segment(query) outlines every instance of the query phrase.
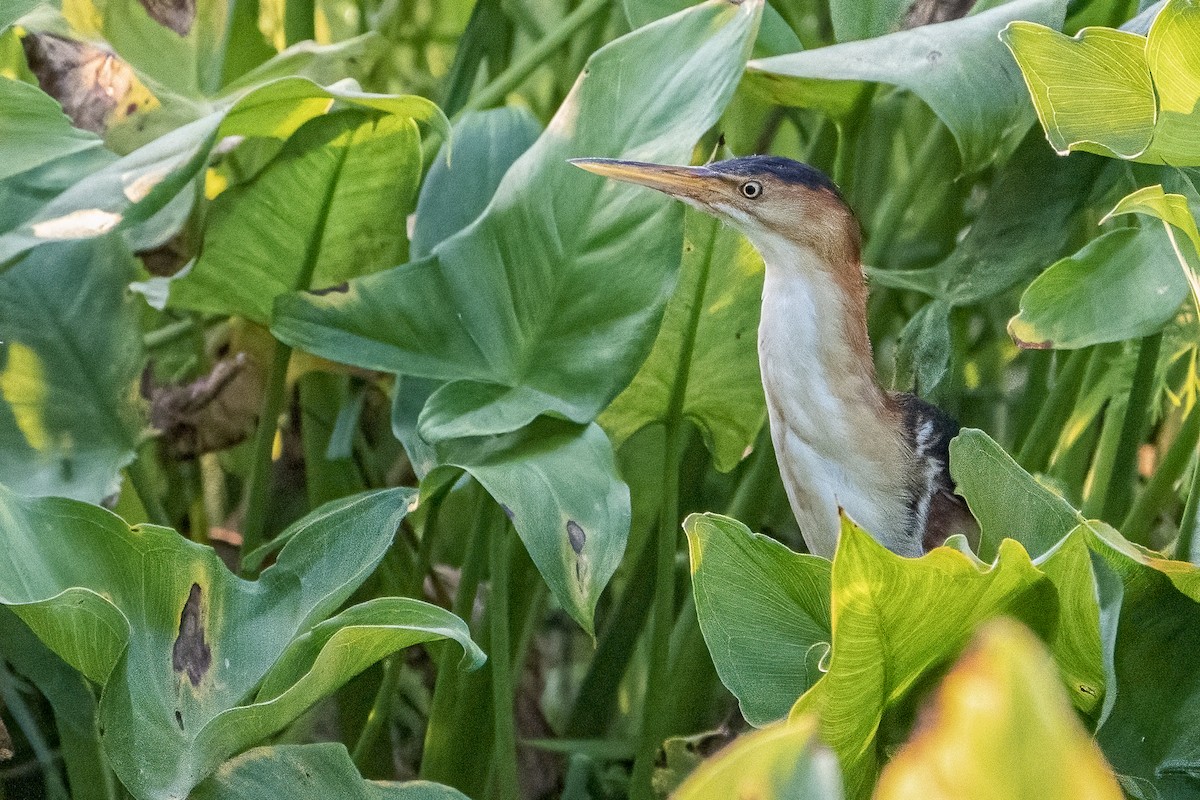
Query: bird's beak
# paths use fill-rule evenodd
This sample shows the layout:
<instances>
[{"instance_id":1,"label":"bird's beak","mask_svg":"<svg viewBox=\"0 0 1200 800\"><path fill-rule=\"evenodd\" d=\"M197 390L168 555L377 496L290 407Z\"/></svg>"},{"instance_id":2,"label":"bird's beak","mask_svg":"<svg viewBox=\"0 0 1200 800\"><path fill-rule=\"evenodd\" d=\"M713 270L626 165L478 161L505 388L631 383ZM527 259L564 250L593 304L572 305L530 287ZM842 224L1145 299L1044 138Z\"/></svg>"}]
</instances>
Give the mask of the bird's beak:
<instances>
[{"instance_id":1,"label":"bird's beak","mask_svg":"<svg viewBox=\"0 0 1200 800\"><path fill-rule=\"evenodd\" d=\"M706 167L677 166L599 158L578 158L569 160L572 164L590 172L612 179L648 187L678 198L706 205L712 200L722 184L719 174Z\"/></svg>"}]
</instances>

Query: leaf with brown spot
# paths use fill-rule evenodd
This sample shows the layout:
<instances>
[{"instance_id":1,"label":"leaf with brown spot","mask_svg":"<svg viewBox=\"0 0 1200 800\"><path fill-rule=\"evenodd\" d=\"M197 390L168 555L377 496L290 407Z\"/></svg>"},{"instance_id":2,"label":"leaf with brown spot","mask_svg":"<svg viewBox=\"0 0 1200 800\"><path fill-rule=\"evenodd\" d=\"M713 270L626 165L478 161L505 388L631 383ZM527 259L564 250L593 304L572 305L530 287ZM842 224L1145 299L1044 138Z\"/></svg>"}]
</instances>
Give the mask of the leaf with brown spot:
<instances>
[{"instance_id":1,"label":"leaf with brown spot","mask_svg":"<svg viewBox=\"0 0 1200 800\"><path fill-rule=\"evenodd\" d=\"M116 122L139 110L157 105L157 101L127 63L109 50L50 33L28 33L21 40L27 61L42 90L56 99L75 126L102 135Z\"/></svg>"},{"instance_id":2,"label":"leaf with brown spot","mask_svg":"<svg viewBox=\"0 0 1200 800\"><path fill-rule=\"evenodd\" d=\"M179 632L172 648L172 666L175 672L186 674L193 686L197 687L211 666L211 651L205 640L205 630L202 611L202 590L198 583L193 583L187 600L180 615ZM176 718L182 729L182 720L180 712L176 710Z\"/></svg>"},{"instance_id":3,"label":"leaf with brown spot","mask_svg":"<svg viewBox=\"0 0 1200 800\"><path fill-rule=\"evenodd\" d=\"M196 7L195 0L138 0L149 16L153 19L181 36L186 36L190 31L196 16Z\"/></svg>"},{"instance_id":4,"label":"leaf with brown spot","mask_svg":"<svg viewBox=\"0 0 1200 800\"><path fill-rule=\"evenodd\" d=\"M568 520L566 524L567 535L572 548L576 555L581 555L586 542L586 534L582 527L573 520Z\"/></svg>"}]
</instances>

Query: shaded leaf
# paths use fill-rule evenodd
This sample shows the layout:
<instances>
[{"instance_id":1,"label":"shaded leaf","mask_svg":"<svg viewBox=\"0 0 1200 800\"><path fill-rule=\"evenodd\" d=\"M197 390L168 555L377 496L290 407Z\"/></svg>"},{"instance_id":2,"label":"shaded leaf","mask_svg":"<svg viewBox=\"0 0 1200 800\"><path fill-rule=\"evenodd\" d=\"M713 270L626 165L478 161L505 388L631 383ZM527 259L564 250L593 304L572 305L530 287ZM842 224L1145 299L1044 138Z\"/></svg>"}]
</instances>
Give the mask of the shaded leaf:
<instances>
[{"instance_id":1,"label":"shaded leaf","mask_svg":"<svg viewBox=\"0 0 1200 800\"><path fill-rule=\"evenodd\" d=\"M1120 800L1124 796L1108 764L1065 700L1052 662L1045 649L1027 629L1010 620L1000 619L985 624L945 678L925 708L913 736L883 769L874 797L880 800L921 797L936 800L961 798L1073 800L1084 797L1100 800Z\"/></svg>"},{"instance_id":2,"label":"shaded leaf","mask_svg":"<svg viewBox=\"0 0 1200 800\"><path fill-rule=\"evenodd\" d=\"M753 51L754 57L764 57L795 52L804 48L797 35L771 3L767 2L764 7L762 20ZM637 28L679 12L695 4L693 0L624 0L623 7L631 28Z\"/></svg>"},{"instance_id":3,"label":"shaded leaf","mask_svg":"<svg viewBox=\"0 0 1200 800\"><path fill-rule=\"evenodd\" d=\"M92 241L49 244L27 255L0 276L0 451L0 483L28 495L60 495L97 503L115 492L119 484L119 470L132 460L143 426L136 388L143 361L138 310L124 288L134 273L134 260L119 240L111 236Z\"/></svg>"},{"instance_id":4,"label":"shaded leaf","mask_svg":"<svg viewBox=\"0 0 1200 800\"><path fill-rule=\"evenodd\" d=\"M753 725L762 726L785 717L798 698L820 678L830 642L830 562L819 557L792 553L786 546L760 534L754 534L737 521L719 515L692 515L683 522L689 544L693 588L700 625L722 683L738 698L743 716Z\"/></svg>"},{"instance_id":5,"label":"shaded leaf","mask_svg":"<svg viewBox=\"0 0 1200 800\"><path fill-rule=\"evenodd\" d=\"M23 499L0 489L0 536L12 559L0 565L0 597L60 656L104 688L100 700L101 735L111 766L133 795L144 798L181 797L226 759L283 728L320 697L346 682L367 656L413 641L451 636L480 660L463 624L447 612L410 600L381 599L345 612L337 621L321 622L347 599L383 556L415 493L399 488L359 495L322 506L284 533L289 538L274 564L254 583L232 576L213 551L156 526L130 527L103 509L63 499ZM266 678L274 690L246 702ZM338 649L347 642L355 644L347 653Z\"/></svg>"},{"instance_id":6,"label":"shaded leaf","mask_svg":"<svg viewBox=\"0 0 1200 800\"><path fill-rule=\"evenodd\" d=\"M1169 238L1153 228L1114 230L1091 241L1077 253L1053 264L1028 287L1020 300L1020 312L1009 322L1008 329L1016 344L1026 348L1073 349L1156 334L1176 315L1189 287L1175 260Z\"/></svg>"},{"instance_id":7,"label":"shaded leaf","mask_svg":"<svg viewBox=\"0 0 1200 800\"><path fill-rule=\"evenodd\" d=\"M410 253L414 260L429 256L436 245L469 225L483 212L510 167L537 139L542 130L539 123L526 109L518 107L505 107L479 112L468 112L453 126L453 161L447 164L444 148L430 168L420 189Z\"/></svg>"},{"instance_id":8,"label":"shaded leaf","mask_svg":"<svg viewBox=\"0 0 1200 800\"><path fill-rule=\"evenodd\" d=\"M676 800L709 800L713 798L752 798L765 800L842 800L842 786L836 757L817 740L814 719L803 718L744 735L698 768L672 796Z\"/></svg>"},{"instance_id":9,"label":"shaded leaf","mask_svg":"<svg viewBox=\"0 0 1200 800\"><path fill-rule=\"evenodd\" d=\"M1017 0L966 18L894 33L860 42L852 42L751 62L748 66L748 79L778 103L819 109L835 117L846 117L874 81L896 85L913 91L938 115L955 136L966 172L972 172L987 164L999 153L1010 151L1027 129L1030 117L1019 69L1007 59L996 34L1014 19L1027 19L1060 28L1067 4L1061 0Z\"/></svg>"},{"instance_id":10,"label":"shaded leaf","mask_svg":"<svg viewBox=\"0 0 1200 800\"><path fill-rule=\"evenodd\" d=\"M367 781L360 776L343 745L335 742L303 745L278 745L253 749L223 764L219 770L192 792L191 800L235 800L266 795L300 797L336 797L345 800L467 800L466 796L449 787L422 781L399 784Z\"/></svg>"},{"instance_id":11,"label":"shaded leaf","mask_svg":"<svg viewBox=\"0 0 1200 800\"><path fill-rule=\"evenodd\" d=\"M1140 550L1103 523L1094 523L1089 531L1089 543L1100 579L1103 638L1109 683L1097 739L1115 769L1134 785L1146 786L1153 797L1192 797L1200 787L1200 731L1193 722L1200 711L1200 664L1195 657L1200 640L1200 571L1190 564L1165 560Z\"/></svg>"},{"instance_id":12,"label":"shaded leaf","mask_svg":"<svg viewBox=\"0 0 1200 800\"><path fill-rule=\"evenodd\" d=\"M55 101L37 88L23 82L0 77L0 180L36 168L60 158L102 147L100 139L73 126Z\"/></svg>"},{"instance_id":13,"label":"shaded leaf","mask_svg":"<svg viewBox=\"0 0 1200 800\"><path fill-rule=\"evenodd\" d=\"M579 422L589 421L627 384L648 351L675 276L680 250L680 209L669 200L583 174L566 162L567 157L623 154L658 161L687 161L697 134L715 121L736 85L762 3L712 1L674 18L644 27L598 50L545 133L508 171L486 213L465 230L436 246L431 257L351 282L347 293L327 296L296 295L280 298L273 330L284 342L331 359L400 374L450 381L431 396L421 419L422 434L431 440L512 431L545 412Z\"/></svg>"},{"instance_id":14,"label":"shaded leaf","mask_svg":"<svg viewBox=\"0 0 1200 800\"><path fill-rule=\"evenodd\" d=\"M964 497L981 528L979 555L985 561L994 560L1005 539L1015 539L1035 558L1047 552L1083 521L1078 512L1064 499L1040 484L984 432L976 429L964 429L950 444L950 469L959 494Z\"/></svg>"},{"instance_id":15,"label":"shaded leaf","mask_svg":"<svg viewBox=\"0 0 1200 800\"><path fill-rule=\"evenodd\" d=\"M630 384L601 415L600 421L618 446L647 424L667 420L676 383L683 381L682 415L696 425L712 454L717 470L730 471L741 461L755 441L766 414L758 363L757 336L764 268L762 258L738 232L706 214L689 209L685 211L684 246L680 278L667 308L651 353Z\"/></svg>"},{"instance_id":16,"label":"shaded leaf","mask_svg":"<svg viewBox=\"0 0 1200 800\"><path fill-rule=\"evenodd\" d=\"M1200 252L1200 230L1190 208L1187 197L1181 194L1165 193L1161 184L1137 190L1121 200L1106 218L1116 215L1130 213L1144 214L1160 219L1163 223L1177 263L1192 293L1192 299L1200 313L1200 263L1195 259ZM1185 233L1192 247L1190 252L1180 247L1172 228Z\"/></svg>"}]
</instances>

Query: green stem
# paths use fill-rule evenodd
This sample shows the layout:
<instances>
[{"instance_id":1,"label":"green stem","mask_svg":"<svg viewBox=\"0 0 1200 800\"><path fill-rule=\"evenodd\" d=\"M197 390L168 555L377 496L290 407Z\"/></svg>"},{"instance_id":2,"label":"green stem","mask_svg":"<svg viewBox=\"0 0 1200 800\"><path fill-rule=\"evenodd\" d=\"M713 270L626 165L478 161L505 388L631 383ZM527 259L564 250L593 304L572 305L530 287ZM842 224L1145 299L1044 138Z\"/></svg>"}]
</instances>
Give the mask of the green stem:
<instances>
[{"instance_id":1,"label":"green stem","mask_svg":"<svg viewBox=\"0 0 1200 800\"><path fill-rule=\"evenodd\" d=\"M46 796L52 800L65 799L69 797L56 761L56 755L43 735L36 718L19 691L17 679L0 663L0 699L8 709L16 725L23 733L43 772Z\"/></svg>"},{"instance_id":2,"label":"green stem","mask_svg":"<svg viewBox=\"0 0 1200 800\"><path fill-rule=\"evenodd\" d=\"M651 633L650 659L638 745L631 778L630 797L634 800L654 800L652 777L656 755L662 740L661 732L666 710L669 678L671 632L673 628L675 560L679 527L679 475L686 439L683 413L700 318L711 270L714 247L720 224L713 218L706 249L707 257L703 263L689 310L689 317L680 351L679 363L665 415L665 440L663 504L660 512L655 575L655 592Z\"/></svg>"},{"instance_id":3,"label":"green stem","mask_svg":"<svg viewBox=\"0 0 1200 800\"><path fill-rule=\"evenodd\" d=\"M383 675L373 703L361 732L352 750L352 759L361 772L365 769L370 754L391 715L392 704L401 675L401 669L398 663L398 656L394 655L385 660L383 664Z\"/></svg>"},{"instance_id":4,"label":"green stem","mask_svg":"<svg viewBox=\"0 0 1200 800\"><path fill-rule=\"evenodd\" d=\"M586 0L560 21L558 25L500 74L467 101L462 110L464 112L484 109L502 102L508 93L520 86L546 59L552 55L595 15L607 7L612 0Z\"/></svg>"},{"instance_id":5,"label":"green stem","mask_svg":"<svg viewBox=\"0 0 1200 800\"><path fill-rule=\"evenodd\" d=\"M1131 541L1145 544L1155 518L1168 501L1176 483L1183 474L1200 441L1200 410L1194 407L1181 426L1174 440L1121 525L1120 531ZM1187 558L1186 553L1179 551L1180 557Z\"/></svg>"},{"instance_id":6,"label":"green stem","mask_svg":"<svg viewBox=\"0 0 1200 800\"><path fill-rule=\"evenodd\" d=\"M1132 500L1133 487L1136 480L1137 453L1149 421L1154 393L1154 380L1162 338L1161 332L1144 338L1141 343L1121 432L1113 462L1101 516L1105 520L1115 525L1127 512Z\"/></svg>"},{"instance_id":7,"label":"green stem","mask_svg":"<svg viewBox=\"0 0 1200 800\"><path fill-rule=\"evenodd\" d=\"M143 347L148 350L156 349L183 337L190 333L198 327L196 318L189 317L165 325L160 328L150 331L143 336Z\"/></svg>"},{"instance_id":8,"label":"green stem","mask_svg":"<svg viewBox=\"0 0 1200 800\"><path fill-rule=\"evenodd\" d=\"M272 453L280 416L285 401L287 372L292 348L275 339L267 386L252 446L250 472L246 484L246 512L242 529L243 540L242 554L253 553L264 542L264 532L268 508L270 476L273 470ZM243 574L248 572L243 562Z\"/></svg>"},{"instance_id":9,"label":"green stem","mask_svg":"<svg viewBox=\"0 0 1200 800\"><path fill-rule=\"evenodd\" d=\"M1125 398L1114 398L1109 401L1101 429L1100 438L1094 452L1088 479L1089 484L1082 510L1083 515L1089 519L1097 518L1104 508L1122 431L1128 406Z\"/></svg>"},{"instance_id":10,"label":"green stem","mask_svg":"<svg viewBox=\"0 0 1200 800\"><path fill-rule=\"evenodd\" d=\"M171 520L154 488L154 481L145 459L148 456L144 453L138 455L127 469L127 474L133 487L147 514L149 521L154 524L166 527L171 527ZM149 445L145 450L153 450Z\"/></svg>"},{"instance_id":11,"label":"green stem","mask_svg":"<svg viewBox=\"0 0 1200 800\"><path fill-rule=\"evenodd\" d=\"M934 123L912 160L907 178L891 187L873 217L878 222L864 249L863 263L875 267L885 266L880 261L893 245L909 208L935 160L945 151L944 137L947 129L941 123Z\"/></svg>"},{"instance_id":12,"label":"green stem","mask_svg":"<svg viewBox=\"0 0 1200 800\"><path fill-rule=\"evenodd\" d=\"M286 0L284 26L286 44L290 46L300 42L315 39L315 0Z\"/></svg>"},{"instance_id":13,"label":"green stem","mask_svg":"<svg viewBox=\"0 0 1200 800\"><path fill-rule=\"evenodd\" d=\"M652 775L658 749L661 744L663 716L667 708L667 686L669 679L670 641L674 617L674 584L679 508L679 471L684 441L682 420L676 416L667 424L667 441L663 493L663 507L660 514L656 551L654 604L651 629L650 658L636 755L631 778L630 800L653 800Z\"/></svg>"},{"instance_id":14,"label":"green stem","mask_svg":"<svg viewBox=\"0 0 1200 800\"><path fill-rule=\"evenodd\" d=\"M1192 480L1180 526L1180 534L1176 550L1178 557L1182 557L1195 564L1200 564L1200 552L1197 548L1197 542L1200 542L1200 484L1200 452L1197 452L1197 462L1194 466ZM1193 415L1200 413L1193 410Z\"/></svg>"},{"instance_id":15,"label":"green stem","mask_svg":"<svg viewBox=\"0 0 1200 800\"><path fill-rule=\"evenodd\" d=\"M509 527L492 531L490 547L491 584L488 602L491 651L489 661L492 674L492 690L494 731L493 748L493 765L496 791L495 796L500 800L517 800L519 793L517 773L515 721L509 617Z\"/></svg>"},{"instance_id":16,"label":"green stem","mask_svg":"<svg viewBox=\"0 0 1200 800\"><path fill-rule=\"evenodd\" d=\"M1057 441L1057 435L1068 417L1082 388L1082 378L1092 357L1092 351L1082 349L1073 351L1067 358L1062 368L1054 378L1049 393L1040 404L1036 416L1028 427L1017 453L1016 459L1029 473L1045 470Z\"/></svg>"}]
</instances>

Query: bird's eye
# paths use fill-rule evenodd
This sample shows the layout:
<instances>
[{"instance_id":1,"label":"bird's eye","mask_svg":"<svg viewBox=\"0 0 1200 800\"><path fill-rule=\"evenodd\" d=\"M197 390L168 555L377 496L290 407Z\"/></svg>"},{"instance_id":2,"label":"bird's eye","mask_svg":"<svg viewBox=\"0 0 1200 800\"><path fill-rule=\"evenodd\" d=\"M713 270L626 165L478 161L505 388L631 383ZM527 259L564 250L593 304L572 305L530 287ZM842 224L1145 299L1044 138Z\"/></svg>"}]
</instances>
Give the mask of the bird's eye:
<instances>
[{"instance_id":1,"label":"bird's eye","mask_svg":"<svg viewBox=\"0 0 1200 800\"><path fill-rule=\"evenodd\" d=\"M760 183L756 181L748 181L741 186L741 193L747 198L754 199L761 195L762 191L762 187Z\"/></svg>"}]
</instances>

